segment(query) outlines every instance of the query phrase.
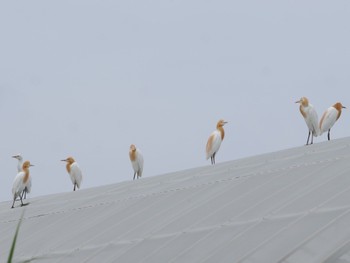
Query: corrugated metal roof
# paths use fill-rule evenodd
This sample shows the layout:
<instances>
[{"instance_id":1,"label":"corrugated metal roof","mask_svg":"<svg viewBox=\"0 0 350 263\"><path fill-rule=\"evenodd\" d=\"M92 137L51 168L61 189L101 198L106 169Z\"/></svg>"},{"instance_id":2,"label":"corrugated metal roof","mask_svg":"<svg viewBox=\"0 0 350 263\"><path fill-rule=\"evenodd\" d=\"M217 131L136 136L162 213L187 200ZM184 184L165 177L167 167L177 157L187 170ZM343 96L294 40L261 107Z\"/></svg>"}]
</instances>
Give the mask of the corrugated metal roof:
<instances>
[{"instance_id":1,"label":"corrugated metal roof","mask_svg":"<svg viewBox=\"0 0 350 263\"><path fill-rule=\"evenodd\" d=\"M10 209L11 201L0 203L0 248L1 262L5 262L22 209L26 210L15 253L15 262L179 262L335 262L350 262L350 138L345 138L224 163L107 186L29 199L30 204L24 208Z\"/></svg>"}]
</instances>

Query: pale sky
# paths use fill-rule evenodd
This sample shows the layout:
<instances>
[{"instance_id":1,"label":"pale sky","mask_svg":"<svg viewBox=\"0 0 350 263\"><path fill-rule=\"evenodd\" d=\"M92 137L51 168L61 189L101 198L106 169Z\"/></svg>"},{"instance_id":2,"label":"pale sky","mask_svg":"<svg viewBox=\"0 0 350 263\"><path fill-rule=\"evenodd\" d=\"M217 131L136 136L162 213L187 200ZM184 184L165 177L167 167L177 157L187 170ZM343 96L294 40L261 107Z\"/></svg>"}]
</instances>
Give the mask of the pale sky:
<instances>
[{"instance_id":1,"label":"pale sky","mask_svg":"<svg viewBox=\"0 0 350 263\"><path fill-rule=\"evenodd\" d=\"M10 157L19 152L36 166L30 169L33 182L31 197L72 191L73 186L61 160L72 155L83 169L82 189L131 180L133 173L128 154L130 144L135 144L143 153L145 161L144 178L210 164L205 158L205 145L218 120L222 118L229 122L225 127L226 136L216 157L217 163L305 145L308 131L295 101L306 95L316 109L320 118L328 107L340 100L347 108L333 128L331 134L333 139L350 136L350 1L304 1L263 1L259 0L241 1L174 0L150 1L102 1L98 0L58 1L1 1L0 6L0 113L1 123L0 172L0 201L12 200L11 191L18 161ZM314 143L326 141L325 134L315 139Z\"/></svg>"}]
</instances>

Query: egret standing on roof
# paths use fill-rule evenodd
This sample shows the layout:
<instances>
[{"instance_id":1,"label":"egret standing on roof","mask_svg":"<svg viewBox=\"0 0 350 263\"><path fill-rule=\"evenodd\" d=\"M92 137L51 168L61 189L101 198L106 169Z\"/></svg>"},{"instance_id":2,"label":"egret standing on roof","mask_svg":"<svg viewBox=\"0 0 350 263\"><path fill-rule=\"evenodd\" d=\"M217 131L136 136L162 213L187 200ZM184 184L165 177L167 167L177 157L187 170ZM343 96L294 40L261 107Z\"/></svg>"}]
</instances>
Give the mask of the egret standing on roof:
<instances>
[{"instance_id":1,"label":"egret standing on roof","mask_svg":"<svg viewBox=\"0 0 350 263\"><path fill-rule=\"evenodd\" d=\"M144 161L143 156L139 149L137 149L135 145L132 144L130 147L129 154L130 160L134 171L134 175L133 180L135 180L135 176L137 179L141 178L143 170L143 165Z\"/></svg>"},{"instance_id":2,"label":"egret standing on roof","mask_svg":"<svg viewBox=\"0 0 350 263\"><path fill-rule=\"evenodd\" d=\"M225 131L224 131L223 127L227 122L221 119L222 120L219 120L217 124L216 129L214 132L212 132L207 142L206 149L206 159L209 159L209 156L211 159L211 164L215 164L215 157L220 147L225 135Z\"/></svg>"},{"instance_id":3,"label":"egret standing on roof","mask_svg":"<svg viewBox=\"0 0 350 263\"><path fill-rule=\"evenodd\" d=\"M60 160L67 162L66 168L68 173L69 173L71 180L74 186L73 191L77 190L76 189L76 187L79 189L82 181L82 175L81 168L80 170L78 163L71 157L66 158L68 159Z\"/></svg>"},{"instance_id":4,"label":"egret standing on roof","mask_svg":"<svg viewBox=\"0 0 350 263\"><path fill-rule=\"evenodd\" d=\"M310 136L311 134L311 144L313 144L313 139L314 135L316 137L320 134L318 126L318 117L317 113L312 104L311 105L306 97L302 97L300 100L295 102L296 103L300 103L300 111L307 125L309 131L306 145L310 144L309 143Z\"/></svg>"},{"instance_id":5,"label":"egret standing on roof","mask_svg":"<svg viewBox=\"0 0 350 263\"><path fill-rule=\"evenodd\" d=\"M323 115L321 119L319 124L319 128L321 132L321 134L325 132L326 131L328 131L328 140L330 140L330 131L333 126L337 120L338 120L341 115L342 111L343 108L347 108L344 106L339 102L337 102L332 106L327 109Z\"/></svg>"},{"instance_id":6,"label":"egret standing on roof","mask_svg":"<svg viewBox=\"0 0 350 263\"><path fill-rule=\"evenodd\" d=\"M23 158L21 154L19 154L12 156L12 157L18 160L17 169L18 173L22 171L23 171L23 167L22 169L23 163ZM29 177L27 184L27 185L23 191L22 196L23 199L26 199L26 194L29 193L30 193L31 185L32 184L31 177Z\"/></svg>"},{"instance_id":7,"label":"egret standing on roof","mask_svg":"<svg viewBox=\"0 0 350 263\"><path fill-rule=\"evenodd\" d=\"M14 208L14 204L17 198L18 197L19 197L21 202L21 206L23 206L22 194L25 188L29 186L27 184L30 178L29 167L33 166L29 161L25 161L22 166L22 171L17 174L14 181L12 190L13 198L13 203L11 208ZM29 193L31 189L29 187L28 189L28 193Z\"/></svg>"}]
</instances>

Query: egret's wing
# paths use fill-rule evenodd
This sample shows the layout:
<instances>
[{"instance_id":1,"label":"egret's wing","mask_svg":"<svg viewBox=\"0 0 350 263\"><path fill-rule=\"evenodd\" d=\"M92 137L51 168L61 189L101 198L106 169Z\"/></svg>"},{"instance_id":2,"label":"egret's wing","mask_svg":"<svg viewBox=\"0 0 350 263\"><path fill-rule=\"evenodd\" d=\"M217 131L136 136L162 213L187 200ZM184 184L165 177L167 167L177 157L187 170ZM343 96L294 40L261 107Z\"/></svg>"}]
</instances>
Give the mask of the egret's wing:
<instances>
[{"instance_id":1,"label":"egret's wing","mask_svg":"<svg viewBox=\"0 0 350 263\"><path fill-rule=\"evenodd\" d=\"M80 169L78 164L76 162L71 165L71 174L70 172L71 179L73 184L76 183L78 187L79 189L80 187L80 185L82 181L82 173L81 169Z\"/></svg>"},{"instance_id":2,"label":"egret's wing","mask_svg":"<svg viewBox=\"0 0 350 263\"><path fill-rule=\"evenodd\" d=\"M309 111L309 115L308 126L309 130L312 131L312 132L314 136L318 136L320 134L318 122L318 115L315 109L311 106Z\"/></svg>"},{"instance_id":3,"label":"egret's wing","mask_svg":"<svg viewBox=\"0 0 350 263\"><path fill-rule=\"evenodd\" d=\"M133 162L132 160L131 162L134 172L137 172L138 170L138 163L136 158Z\"/></svg>"},{"instance_id":4,"label":"egret's wing","mask_svg":"<svg viewBox=\"0 0 350 263\"><path fill-rule=\"evenodd\" d=\"M213 155L213 154L219 150L221 143L221 136L219 132L218 131L214 131L210 136L207 143L206 148L206 157L207 159Z\"/></svg>"},{"instance_id":5,"label":"egret's wing","mask_svg":"<svg viewBox=\"0 0 350 263\"><path fill-rule=\"evenodd\" d=\"M22 184L23 180L24 172L21 172L17 174L14 180L13 185L12 191L13 195L18 195L23 191L24 187L23 182Z\"/></svg>"},{"instance_id":6,"label":"egret's wing","mask_svg":"<svg viewBox=\"0 0 350 263\"><path fill-rule=\"evenodd\" d=\"M138 149L137 160L139 171L139 172L140 177L143 171L143 169L144 159L142 154Z\"/></svg>"},{"instance_id":7,"label":"egret's wing","mask_svg":"<svg viewBox=\"0 0 350 263\"><path fill-rule=\"evenodd\" d=\"M26 192L29 193L31 192L32 182L32 178L30 175L29 178L27 182L25 188L26 186Z\"/></svg>"},{"instance_id":8,"label":"egret's wing","mask_svg":"<svg viewBox=\"0 0 350 263\"><path fill-rule=\"evenodd\" d=\"M334 124L336 122L338 114L338 112L335 108L331 107L326 110L326 111L323 115L320 121L320 127L321 133L322 133L329 130Z\"/></svg>"}]
</instances>

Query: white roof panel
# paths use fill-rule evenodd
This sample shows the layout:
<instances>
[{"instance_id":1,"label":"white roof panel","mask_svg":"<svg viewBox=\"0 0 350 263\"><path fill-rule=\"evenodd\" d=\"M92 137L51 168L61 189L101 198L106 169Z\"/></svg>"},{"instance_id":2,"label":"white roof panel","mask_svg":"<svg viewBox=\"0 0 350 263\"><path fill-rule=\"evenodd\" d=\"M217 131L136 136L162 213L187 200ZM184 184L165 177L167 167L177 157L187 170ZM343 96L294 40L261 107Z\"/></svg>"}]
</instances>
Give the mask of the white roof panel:
<instances>
[{"instance_id":1,"label":"white roof panel","mask_svg":"<svg viewBox=\"0 0 350 263\"><path fill-rule=\"evenodd\" d=\"M290 262L350 262L350 137L282 151L209 166L100 187L29 199L30 205L20 208L10 209L11 202L0 202L0 262L5 262L21 212L25 210L15 253L15 262L101 262Z\"/></svg>"}]
</instances>

